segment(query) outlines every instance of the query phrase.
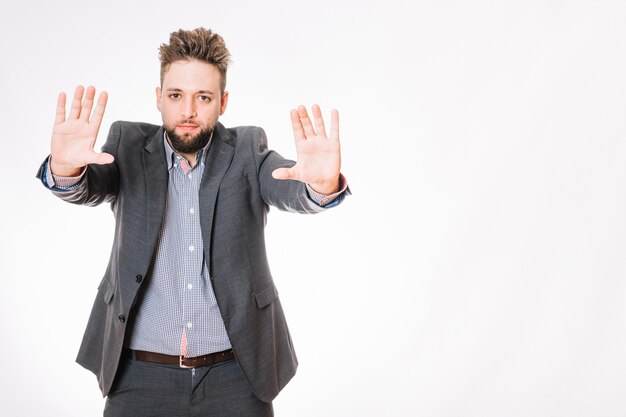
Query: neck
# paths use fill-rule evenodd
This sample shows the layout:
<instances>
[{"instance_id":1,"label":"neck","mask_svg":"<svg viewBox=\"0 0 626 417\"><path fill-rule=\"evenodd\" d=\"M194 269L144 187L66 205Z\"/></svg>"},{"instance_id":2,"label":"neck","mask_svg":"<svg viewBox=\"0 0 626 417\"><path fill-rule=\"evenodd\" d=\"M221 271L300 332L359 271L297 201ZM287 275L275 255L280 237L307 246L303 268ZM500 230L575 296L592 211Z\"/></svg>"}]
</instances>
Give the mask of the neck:
<instances>
[{"instance_id":1,"label":"neck","mask_svg":"<svg viewBox=\"0 0 626 417\"><path fill-rule=\"evenodd\" d=\"M191 167L194 167L196 164L196 154L194 153L188 154L190 153L185 153L177 152L181 155L188 161Z\"/></svg>"},{"instance_id":2,"label":"neck","mask_svg":"<svg viewBox=\"0 0 626 417\"><path fill-rule=\"evenodd\" d=\"M196 152L192 153L185 153L178 150L174 147L169 137L170 136L166 134L165 136L168 143L172 150L186 159L189 163L192 168L196 165Z\"/></svg>"}]
</instances>

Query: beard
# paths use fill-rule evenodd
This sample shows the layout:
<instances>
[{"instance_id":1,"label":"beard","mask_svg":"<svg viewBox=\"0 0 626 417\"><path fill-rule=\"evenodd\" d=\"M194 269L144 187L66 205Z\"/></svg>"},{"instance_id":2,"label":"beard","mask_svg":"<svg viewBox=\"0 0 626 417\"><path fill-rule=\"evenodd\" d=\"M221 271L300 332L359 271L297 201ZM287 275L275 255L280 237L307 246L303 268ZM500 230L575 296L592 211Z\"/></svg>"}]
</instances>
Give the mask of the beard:
<instances>
[{"instance_id":1,"label":"beard","mask_svg":"<svg viewBox=\"0 0 626 417\"><path fill-rule=\"evenodd\" d=\"M182 135L178 135L175 130L175 126L163 125L169 139L172 148L179 153L186 154L193 154L205 147L211 138L214 129L214 125L209 125L202 129L201 131L194 135L187 133Z\"/></svg>"}]
</instances>

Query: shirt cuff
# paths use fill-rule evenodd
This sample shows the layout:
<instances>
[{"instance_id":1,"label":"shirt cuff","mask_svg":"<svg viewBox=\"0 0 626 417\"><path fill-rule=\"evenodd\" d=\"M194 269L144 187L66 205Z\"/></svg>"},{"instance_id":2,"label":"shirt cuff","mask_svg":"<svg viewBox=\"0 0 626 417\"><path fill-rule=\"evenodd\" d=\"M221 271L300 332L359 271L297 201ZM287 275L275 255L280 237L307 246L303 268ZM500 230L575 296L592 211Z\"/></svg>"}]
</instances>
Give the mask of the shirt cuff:
<instances>
[{"instance_id":1,"label":"shirt cuff","mask_svg":"<svg viewBox=\"0 0 626 417\"><path fill-rule=\"evenodd\" d=\"M322 194L317 192L310 187L308 183L306 186L309 196L314 202L323 207L331 203L337 199L347 188L347 181L343 174L340 174L339 181L339 191L328 195Z\"/></svg>"},{"instance_id":2,"label":"shirt cuff","mask_svg":"<svg viewBox=\"0 0 626 417\"><path fill-rule=\"evenodd\" d=\"M46 184L49 188L64 191L68 191L78 186L80 182L84 176L86 171L86 167L83 167L82 171L78 176L70 177L66 177L54 175L51 170L50 165L50 158L49 156L46 162L44 180Z\"/></svg>"}]
</instances>

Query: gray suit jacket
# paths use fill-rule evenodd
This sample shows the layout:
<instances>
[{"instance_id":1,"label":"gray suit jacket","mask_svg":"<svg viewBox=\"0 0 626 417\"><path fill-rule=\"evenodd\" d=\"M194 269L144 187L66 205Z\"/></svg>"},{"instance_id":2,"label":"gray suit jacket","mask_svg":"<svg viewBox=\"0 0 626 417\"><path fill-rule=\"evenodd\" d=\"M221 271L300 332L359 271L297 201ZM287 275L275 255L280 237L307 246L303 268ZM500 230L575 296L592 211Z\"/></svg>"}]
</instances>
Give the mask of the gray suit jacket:
<instances>
[{"instance_id":1,"label":"gray suit jacket","mask_svg":"<svg viewBox=\"0 0 626 417\"><path fill-rule=\"evenodd\" d=\"M278 295L267 261L264 238L266 218L270 204L288 212L315 213L324 210L308 198L305 185L299 182L274 180L270 174L278 167L292 166L293 162L268 149L265 135L262 129L255 127L240 127L227 129L218 123L208 154L199 193L200 218L205 254L214 290L225 326L238 362L255 395L263 401L271 401L295 374L297 361ZM136 305L141 298L141 290L150 278L158 234L163 220L168 181L162 127L143 123L114 122L102 150L115 156L113 164L88 166L86 175L80 185L71 191L53 193L65 201L91 206L106 202L110 203L116 220L114 240L108 266L100 284L77 359L78 363L96 374L103 394L107 396L115 378L125 338L129 337ZM38 173L40 179L43 175L43 163Z\"/></svg>"}]
</instances>

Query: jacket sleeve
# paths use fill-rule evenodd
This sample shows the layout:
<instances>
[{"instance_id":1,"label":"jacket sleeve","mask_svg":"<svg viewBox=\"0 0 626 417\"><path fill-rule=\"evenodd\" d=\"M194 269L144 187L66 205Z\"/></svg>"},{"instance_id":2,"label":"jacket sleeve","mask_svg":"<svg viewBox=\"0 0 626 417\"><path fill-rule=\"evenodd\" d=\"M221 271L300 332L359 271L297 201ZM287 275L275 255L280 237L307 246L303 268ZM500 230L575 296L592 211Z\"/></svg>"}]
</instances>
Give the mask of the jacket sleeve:
<instances>
[{"instance_id":1,"label":"jacket sleeve","mask_svg":"<svg viewBox=\"0 0 626 417\"><path fill-rule=\"evenodd\" d=\"M114 122L111 126L107 140L101 151L111 154L116 159L112 164L98 165L93 164L87 166L86 173L81 179L77 186L65 191L53 188L51 190L54 195L65 201L70 203L90 206L94 206L104 202L113 202L116 200L119 188L119 173L117 165L117 156L120 140L120 134L121 130L118 122ZM47 188L49 188L44 179L48 157L40 167L37 176Z\"/></svg>"}]
</instances>

